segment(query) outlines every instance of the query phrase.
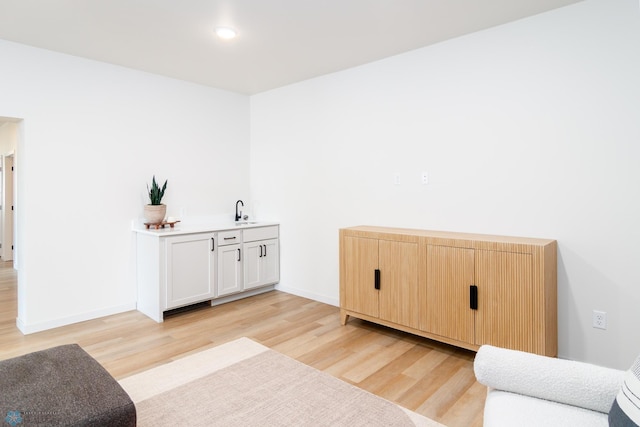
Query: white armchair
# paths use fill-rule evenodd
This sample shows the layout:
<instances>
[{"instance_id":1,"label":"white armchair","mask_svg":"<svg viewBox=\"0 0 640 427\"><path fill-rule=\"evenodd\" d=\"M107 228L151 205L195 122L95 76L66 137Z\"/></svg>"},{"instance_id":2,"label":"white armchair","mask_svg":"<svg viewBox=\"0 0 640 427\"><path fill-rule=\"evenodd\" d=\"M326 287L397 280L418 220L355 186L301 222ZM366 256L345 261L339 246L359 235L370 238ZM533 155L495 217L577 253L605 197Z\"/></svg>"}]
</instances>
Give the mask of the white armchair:
<instances>
[{"instance_id":1,"label":"white armchair","mask_svg":"<svg viewBox=\"0 0 640 427\"><path fill-rule=\"evenodd\" d=\"M625 372L584 363L541 356L523 352L484 345L479 350L474 361L474 369L477 380L488 387L484 413L484 427L511 426L608 426L608 414L625 378Z\"/></svg>"}]
</instances>

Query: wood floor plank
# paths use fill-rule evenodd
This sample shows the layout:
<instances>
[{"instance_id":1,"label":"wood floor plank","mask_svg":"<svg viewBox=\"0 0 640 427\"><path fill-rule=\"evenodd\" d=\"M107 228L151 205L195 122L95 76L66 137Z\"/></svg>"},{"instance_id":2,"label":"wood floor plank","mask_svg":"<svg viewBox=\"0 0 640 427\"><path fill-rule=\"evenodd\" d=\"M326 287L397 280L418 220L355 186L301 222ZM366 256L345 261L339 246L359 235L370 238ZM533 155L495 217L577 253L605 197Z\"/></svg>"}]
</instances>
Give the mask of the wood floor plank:
<instances>
[{"instance_id":1,"label":"wood floor plank","mask_svg":"<svg viewBox=\"0 0 640 427\"><path fill-rule=\"evenodd\" d=\"M440 421L446 425L465 425L469 427L482 427L483 422L481 415L483 413L484 403L487 393L487 388L476 381L474 381L472 385L465 391L455 404L451 407L449 411L440 418Z\"/></svg>"},{"instance_id":2,"label":"wood floor plank","mask_svg":"<svg viewBox=\"0 0 640 427\"><path fill-rule=\"evenodd\" d=\"M451 355L446 358L426 375L417 381L417 383L401 396L399 400L404 401L409 409L416 410L437 391L445 386L447 381L467 362ZM434 408L436 411L438 408Z\"/></svg>"},{"instance_id":3,"label":"wood floor plank","mask_svg":"<svg viewBox=\"0 0 640 427\"><path fill-rule=\"evenodd\" d=\"M412 343L401 341L397 341L389 345L382 347L374 354L364 359L362 363L347 371L343 374L343 378L347 379L351 382L356 384L360 383L369 377L374 375L380 370L396 359L402 356L414 346Z\"/></svg>"},{"instance_id":4,"label":"wood floor plank","mask_svg":"<svg viewBox=\"0 0 640 427\"><path fill-rule=\"evenodd\" d=\"M418 379L422 379L427 374L434 371L442 363L454 353L438 351L433 351L427 353L413 364L401 372L406 375Z\"/></svg>"},{"instance_id":5,"label":"wood floor plank","mask_svg":"<svg viewBox=\"0 0 640 427\"><path fill-rule=\"evenodd\" d=\"M136 311L128 312L24 336L16 327L17 307L16 273L10 262L0 263L0 360L63 344L78 343L118 379L242 337L250 338L317 369L322 370L357 386L436 420L450 427L481 427L486 388L475 381L472 368L474 353L357 319L350 319L346 325L340 325L339 308L286 293L275 291L217 306L196 307L191 310L174 313L159 324Z\"/></svg>"},{"instance_id":6,"label":"wood floor plank","mask_svg":"<svg viewBox=\"0 0 640 427\"><path fill-rule=\"evenodd\" d=\"M432 418L442 418L446 413L466 390L475 382L472 372L467 372L470 368L466 366L462 366L450 376L441 387L420 405L415 411L426 415Z\"/></svg>"},{"instance_id":7,"label":"wood floor plank","mask_svg":"<svg viewBox=\"0 0 640 427\"><path fill-rule=\"evenodd\" d=\"M360 382L358 385L374 393L382 396L390 400L394 400L417 382L417 379L406 375L401 372L413 365L432 350L424 346L414 345L411 349L395 359L377 371L376 375L372 375Z\"/></svg>"}]
</instances>

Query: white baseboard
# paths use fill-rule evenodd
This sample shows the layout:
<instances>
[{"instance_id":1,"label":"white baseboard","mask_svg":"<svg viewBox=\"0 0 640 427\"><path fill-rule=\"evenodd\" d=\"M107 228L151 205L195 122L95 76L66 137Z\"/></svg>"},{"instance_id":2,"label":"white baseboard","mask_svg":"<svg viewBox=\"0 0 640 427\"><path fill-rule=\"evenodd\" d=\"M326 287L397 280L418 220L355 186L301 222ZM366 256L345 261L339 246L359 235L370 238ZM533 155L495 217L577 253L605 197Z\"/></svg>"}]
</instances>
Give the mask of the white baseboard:
<instances>
[{"instance_id":1,"label":"white baseboard","mask_svg":"<svg viewBox=\"0 0 640 427\"><path fill-rule=\"evenodd\" d=\"M339 307L339 298L333 298L322 295L317 294L308 291L295 288L288 287L281 284L276 284L276 290L277 290L291 294L310 299L327 304L334 306Z\"/></svg>"},{"instance_id":2,"label":"white baseboard","mask_svg":"<svg viewBox=\"0 0 640 427\"><path fill-rule=\"evenodd\" d=\"M16 325L23 335L26 335L51 329L76 323L112 315L128 311L136 310L136 305L134 301L133 303L107 308L90 312L83 313L76 315L38 323L26 324L21 318L16 318Z\"/></svg>"}]
</instances>

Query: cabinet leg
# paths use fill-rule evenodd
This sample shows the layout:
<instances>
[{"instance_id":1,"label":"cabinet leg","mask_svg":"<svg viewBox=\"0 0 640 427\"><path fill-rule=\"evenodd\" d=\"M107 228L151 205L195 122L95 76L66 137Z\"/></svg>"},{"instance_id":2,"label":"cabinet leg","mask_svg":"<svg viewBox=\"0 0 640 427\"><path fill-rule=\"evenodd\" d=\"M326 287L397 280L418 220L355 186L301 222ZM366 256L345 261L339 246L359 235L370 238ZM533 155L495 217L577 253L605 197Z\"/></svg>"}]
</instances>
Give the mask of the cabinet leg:
<instances>
[{"instance_id":1,"label":"cabinet leg","mask_svg":"<svg viewBox=\"0 0 640 427\"><path fill-rule=\"evenodd\" d=\"M347 322L349 317L345 310L341 309L340 313L341 325L345 326Z\"/></svg>"}]
</instances>

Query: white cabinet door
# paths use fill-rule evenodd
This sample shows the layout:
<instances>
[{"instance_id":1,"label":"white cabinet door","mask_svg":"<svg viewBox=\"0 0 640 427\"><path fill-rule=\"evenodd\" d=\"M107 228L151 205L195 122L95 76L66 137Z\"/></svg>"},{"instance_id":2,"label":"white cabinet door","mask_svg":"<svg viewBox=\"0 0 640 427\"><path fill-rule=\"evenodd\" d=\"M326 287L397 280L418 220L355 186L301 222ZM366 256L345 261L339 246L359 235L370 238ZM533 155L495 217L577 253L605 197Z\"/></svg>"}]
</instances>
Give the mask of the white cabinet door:
<instances>
[{"instance_id":1,"label":"white cabinet door","mask_svg":"<svg viewBox=\"0 0 640 427\"><path fill-rule=\"evenodd\" d=\"M166 308L171 309L192 303L214 298L215 274L215 233L200 233L166 238Z\"/></svg>"},{"instance_id":2,"label":"white cabinet door","mask_svg":"<svg viewBox=\"0 0 640 427\"><path fill-rule=\"evenodd\" d=\"M260 251L262 250L262 241L244 243L244 254L245 258L243 263L244 267L244 288L249 289L260 286L261 274L260 275L261 261Z\"/></svg>"},{"instance_id":3,"label":"white cabinet door","mask_svg":"<svg viewBox=\"0 0 640 427\"><path fill-rule=\"evenodd\" d=\"M264 285L277 283L279 280L279 254L278 239L273 239L261 242L264 246L264 254L262 258L262 280Z\"/></svg>"},{"instance_id":4,"label":"white cabinet door","mask_svg":"<svg viewBox=\"0 0 640 427\"><path fill-rule=\"evenodd\" d=\"M242 256L240 243L218 247L218 269L217 292L218 297L242 291Z\"/></svg>"},{"instance_id":5,"label":"white cabinet door","mask_svg":"<svg viewBox=\"0 0 640 427\"><path fill-rule=\"evenodd\" d=\"M245 257L244 264L244 289L250 289L271 284L277 283L279 279L279 260L278 239L265 240L250 242L244 244L244 253Z\"/></svg>"}]
</instances>

